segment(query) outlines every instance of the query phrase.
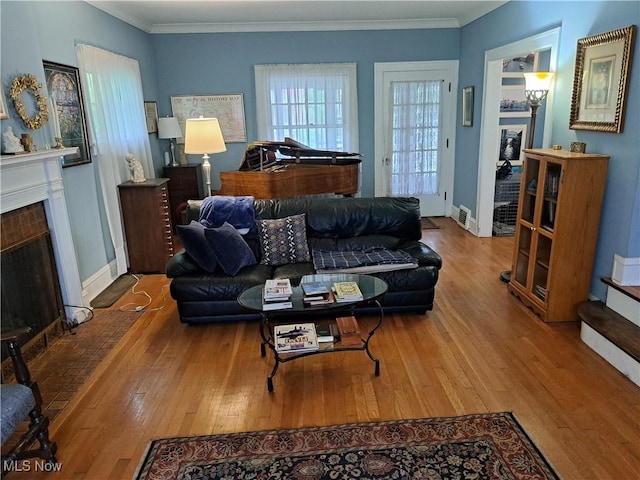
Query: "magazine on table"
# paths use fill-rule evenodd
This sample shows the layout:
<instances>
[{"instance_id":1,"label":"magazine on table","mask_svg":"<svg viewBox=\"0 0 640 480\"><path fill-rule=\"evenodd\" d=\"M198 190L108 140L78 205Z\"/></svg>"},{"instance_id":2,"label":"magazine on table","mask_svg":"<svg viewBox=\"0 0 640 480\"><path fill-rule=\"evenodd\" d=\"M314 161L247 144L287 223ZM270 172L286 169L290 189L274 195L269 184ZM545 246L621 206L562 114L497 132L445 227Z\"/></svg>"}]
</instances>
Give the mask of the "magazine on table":
<instances>
[{"instance_id":1,"label":"magazine on table","mask_svg":"<svg viewBox=\"0 0 640 480\"><path fill-rule=\"evenodd\" d=\"M362 293L359 288L358 284L355 282L336 282L334 285L335 293L335 297L337 302L345 302L358 301L363 299Z\"/></svg>"},{"instance_id":2,"label":"magazine on table","mask_svg":"<svg viewBox=\"0 0 640 480\"><path fill-rule=\"evenodd\" d=\"M319 350L315 324L311 323L300 324L278 325L274 326L274 336L275 348L278 353L299 353Z\"/></svg>"},{"instance_id":3,"label":"magazine on table","mask_svg":"<svg viewBox=\"0 0 640 480\"><path fill-rule=\"evenodd\" d=\"M265 283L263 296L264 295L264 301L287 300L292 296L293 292L291 284L289 279L267 279Z\"/></svg>"},{"instance_id":4,"label":"magazine on table","mask_svg":"<svg viewBox=\"0 0 640 480\"><path fill-rule=\"evenodd\" d=\"M313 297L316 296L327 296L330 292L329 288L324 284L320 282L312 282L310 283L302 283L301 287L305 296Z\"/></svg>"}]
</instances>

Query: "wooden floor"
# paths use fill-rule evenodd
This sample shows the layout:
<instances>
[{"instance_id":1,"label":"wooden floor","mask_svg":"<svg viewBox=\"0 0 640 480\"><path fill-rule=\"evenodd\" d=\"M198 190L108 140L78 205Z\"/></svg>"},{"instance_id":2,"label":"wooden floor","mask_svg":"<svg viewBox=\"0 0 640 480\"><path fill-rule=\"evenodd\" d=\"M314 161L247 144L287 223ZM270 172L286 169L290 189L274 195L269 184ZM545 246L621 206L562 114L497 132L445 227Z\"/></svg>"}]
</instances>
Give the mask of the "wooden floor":
<instances>
[{"instance_id":1,"label":"wooden floor","mask_svg":"<svg viewBox=\"0 0 640 480\"><path fill-rule=\"evenodd\" d=\"M282 365L274 380L275 392L268 394L265 379L271 367L269 358L260 358L258 329L255 323L232 323L190 327L179 323L175 305L169 296L162 300L169 281L162 275L144 275L140 286L155 298L151 307L166 306L158 311L146 311L52 424L52 437L57 443L62 473L12 473L10 478L49 479L131 479L150 440L158 438L410 418L450 416L487 412L511 411L563 479L640 479L640 389L581 342L578 323L553 325L543 323L508 292L498 273L510 268L512 237L476 238L447 218L436 219L441 229L424 230L424 240L443 256L443 267L436 290L434 310L426 315L389 315L372 341L372 351L381 361L381 376L373 376L373 363L361 352L321 355ZM126 295L113 308L129 302ZM365 327L374 319L363 318Z\"/></svg>"}]
</instances>

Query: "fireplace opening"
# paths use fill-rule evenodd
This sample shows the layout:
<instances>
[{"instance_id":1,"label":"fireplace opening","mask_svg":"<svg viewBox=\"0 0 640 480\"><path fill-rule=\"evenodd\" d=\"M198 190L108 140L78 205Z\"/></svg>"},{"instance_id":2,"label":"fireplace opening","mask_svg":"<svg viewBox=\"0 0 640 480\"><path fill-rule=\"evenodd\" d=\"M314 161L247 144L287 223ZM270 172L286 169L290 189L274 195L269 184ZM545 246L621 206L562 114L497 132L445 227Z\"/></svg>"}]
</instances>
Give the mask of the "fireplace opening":
<instances>
[{"instance_id":1,"label":"fireplace opening","mask_svg":"<svg viewBox=\"0 0 640 480\"><path fill-rule=\"evenodd\" d=\"M51 237L46 221L44 205L40 203L2 214L1 218L2 234L2 247L0 251L1 295L2 332L7 332L23 327L31 327L31 332L25 339L24 353L27 360L36 356L43 351L54 337L60 336L63 332L66 318ZM3 363L8 356L3 347L1 354Z\"/></svg>"}]
</instances>

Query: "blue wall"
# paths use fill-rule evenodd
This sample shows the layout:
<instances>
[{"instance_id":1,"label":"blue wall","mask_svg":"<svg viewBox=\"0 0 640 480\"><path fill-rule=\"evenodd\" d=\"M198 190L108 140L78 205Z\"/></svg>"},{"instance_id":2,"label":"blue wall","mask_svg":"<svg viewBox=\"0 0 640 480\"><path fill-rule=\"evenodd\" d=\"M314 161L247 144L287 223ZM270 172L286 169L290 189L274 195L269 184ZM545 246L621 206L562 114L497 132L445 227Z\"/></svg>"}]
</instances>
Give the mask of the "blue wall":
<instances>
[{"instance_id":1,"label":"blue wall","mask_svg":"<svg viewBox=\"0 0 640 480\"><path fill-rule=\"evenodd\" d=\"M561 26L559 53L553 97L553 127L550 144L560 144L566 147L573 141L586 142L588 152L611 155L591 288L591 293L600 298L606 298L606 289L599 278L611 276L614 254L630 257L640 257L640 153L640 48L637 37L628 91L624 132L620 134L573 130L569 129L569 120L577 39L640 23L640 2L516 2L512 1L461 29L460 85L475 85L478 99L482 99L484 52ZM480 124L471 128L458 128L456 142L456 165L453 203L468 205L475 212L477 191L478 155L480 139Z\"/></svg>"},{"instance_id":2,"label":"blue wall","mask_svg":"<svg viewBox=\"0 0 640 480\"><path fill-rule=\"evenodd\" d=\"M374 196L374 62L454 60L459 56L459 29L434 29L427 30L327 32L188 34L154 35L152 39L158 68L158 100L159 116L171 114L170 96L184 94L210 94L243 93L248 141L265 140L256 138L254 64L283 63L357 62L358 83L359 135L360 152L363 156L363 196ZM212 189L219 187L219 171L238 169L246 144L228 144L226 153L214 155L212 167ZM199 159L189 159L195 163Z\"/></svg>"},{"instance_id":3,"label":"blue wall","mask_svg":"<svg viewBox=\"0 0 640 480\"><path fill-rule=\"evenodd\" d=\"M85 43L136 59L140 65L144 93L152 99L156 97L156 72L149 35L83 2L15 2L3 0L0 4L1 30L1 77L3 90L8 101L9 119L2 121L1 128L3 132L9 124L16 133L26 133L27 129L17 115L8 95L8 89L15 75L33 73L43 84L46 91L42 61L46 60L77 67L75 48L76 43ZM97 173L97 162L63 169L63 180L81 279L84 281L102 269L115 257L107 227ZM30 132L36 144L42 147L52 142L49 126ZM154 140L151 147L159 154L158 146Z\"/></svg>"},{"instance_id":4,"label":"blue wall","mask_svg":"<svg viewBox=\"0 0 640 480\"><path fill-rule=\"evenodd\" d=\"M627 257L640 256L640 136L639 45L635 50L626 111L625 132L620 134L569 130L568 123L576 42L580 38L640 22L640 4L636 2L539 2L513 1L460 29L382 31L149 35L114 18L83 2L12 2L3 0L0 4L2 44L1 80L5 92L16 74L32 73L43 80L42 59L76 66L75 43L86 43L134 58L140 62L145 100L157 101L159 115L171 114L170 96L182 94L242 93L244 97L248 142L256 139L253 65L267 63L357 62L358 68L360 150L363 155L363 195L373 195L374 127L374 62L391 62L459 59L460 63L459 86L475 85L476 113L481 103L485 51L502 46L557 27L562 27L554 98L552 143L566 145L575 140L586 142L588 151L609 154L611 159L592 288L592 293L603 299L605 294L598 277L610 275L614 252ZM81 277L84 282L113 259L113 250L109 242L97 180L97 167L95 163L64 169L63 174ZM466 204L475 212L480 122L474 122L474 127L457 129L454 205ZM218 171L238 168L245 144L229 144L227 152L213 156L213 188L218 184ZM156 173L160 173L166 143L158 143L155 135L150 135ZM10 124L17 133L27 131L10 108L10 119L2 122L2 131ZM46 127L32 136L42 146L49 141Z\"/></svg>"}]
</instances>

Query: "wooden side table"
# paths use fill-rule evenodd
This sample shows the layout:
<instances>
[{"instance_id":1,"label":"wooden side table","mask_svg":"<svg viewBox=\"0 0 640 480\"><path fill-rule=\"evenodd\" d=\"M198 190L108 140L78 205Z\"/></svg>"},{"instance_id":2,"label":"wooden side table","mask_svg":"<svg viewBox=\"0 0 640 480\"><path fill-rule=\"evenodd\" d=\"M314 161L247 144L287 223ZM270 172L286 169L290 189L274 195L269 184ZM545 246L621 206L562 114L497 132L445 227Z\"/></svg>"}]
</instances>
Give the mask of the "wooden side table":
<instances>
[{"instance_id":1,"label":"wooden side table","mask_svg":"<svg viewBox=\"0 0 640 480\"><path fill-rule=\"evenodd\" d=\"M169 166L165 166L163 170L163 176L169 179L169 200L172 222L174 227L183 223L182 215L179 209L182 204L191 199L200 199L204 197L203 191L202 172L202 168L201 164L186 164L188 165Z\"/></svg>"},{"instance_id":2,"label":"wooden side table","mask_svg":"<svg viewBox=\"0 0 640 480\"><path fill-rule=\"evenodd\" d=\"M168 187L169 180L165 178L157 178L138 183L129 181L118 185L128 253L130 272L135 273L164 273L169 259L174 253L173 237L171 219L169 212Z\"/></svg>"}]
</instances>

